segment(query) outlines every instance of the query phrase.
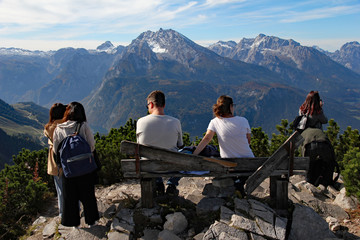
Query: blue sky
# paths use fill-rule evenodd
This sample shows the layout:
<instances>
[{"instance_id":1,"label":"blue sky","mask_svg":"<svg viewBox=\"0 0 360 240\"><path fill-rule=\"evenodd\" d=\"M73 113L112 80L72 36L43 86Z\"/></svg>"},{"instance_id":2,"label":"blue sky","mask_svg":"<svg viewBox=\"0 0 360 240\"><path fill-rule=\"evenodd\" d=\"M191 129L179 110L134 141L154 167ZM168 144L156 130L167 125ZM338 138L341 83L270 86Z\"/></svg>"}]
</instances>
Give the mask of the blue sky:
<instances>
[{"instance_id":1,"label":"blue sky","mask_svg":"<svg viewBox=\"0 0 360 240\"><path fill-rule=\"evenodd\" d=\"M194 1L172 0L45 0L0 0L0 47L14 47L32 50L56 50L63 47L83 47L89 49L94 49L108 39L115 45L127 45L141 33L148 30L156 31L160 28L176 30L197 43L206 46L220 40L233 40L237 42L244 38L253 38L261 33L286 39L292 39L306 46L316 45L328 51L335 51L348 41L360 41L360 0L354 0L283 0L200 0Z\"/></svg>"}]
</instances>

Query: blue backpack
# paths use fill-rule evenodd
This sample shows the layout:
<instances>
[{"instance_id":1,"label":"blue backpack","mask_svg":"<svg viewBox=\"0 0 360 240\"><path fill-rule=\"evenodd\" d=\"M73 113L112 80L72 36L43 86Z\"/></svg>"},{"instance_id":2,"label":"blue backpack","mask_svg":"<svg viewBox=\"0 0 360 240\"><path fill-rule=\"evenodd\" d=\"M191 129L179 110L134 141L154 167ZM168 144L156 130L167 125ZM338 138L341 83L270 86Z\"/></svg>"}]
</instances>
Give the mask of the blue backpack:
<instances>
[{"instance_id":1,"label":"blue backpack","mask_svg":"<svg viewBox=\"0 0 360 240\"><path fill-rule=\"evenodd\" d=\"M84 138L79 135L81 124L78 122L74 133L68 136L61 141L58 148L57 153L57 158L61 165L64 174L66 178L71 178L85 175L94 171L98 168L95 161L89 144Z\"/></svg>"}]
</instances>

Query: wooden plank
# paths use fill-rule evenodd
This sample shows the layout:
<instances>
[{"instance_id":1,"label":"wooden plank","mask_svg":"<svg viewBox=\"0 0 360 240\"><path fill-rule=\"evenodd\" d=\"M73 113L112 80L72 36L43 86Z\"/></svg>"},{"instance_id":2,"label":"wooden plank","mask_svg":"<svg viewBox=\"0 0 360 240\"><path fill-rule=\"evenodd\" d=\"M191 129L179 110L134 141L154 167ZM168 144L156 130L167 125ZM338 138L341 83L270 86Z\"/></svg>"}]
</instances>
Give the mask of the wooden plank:
<instances>
[{"instance_id":1,"label":"wooden plank","mask_svg":"<svg viewBox=\"0 0 360 240\"><path fill-rule=\"evenodd\" d=\"M295 131L280 147L272 156L247 179L245 187L245 190L247 194L251 194L266 178L270 176L273 171L276 170L281 163L288 158L288 150L290 146L290 142L292 141L294 145L295 148L299 147L300 145L304 140L299 132Z\"/></svg>"},{"instance_id":2,"label":"wooden plank","mask_svg":"<svg viewBox=\"0 0 360 240\"><path fill-rule=\"evenodd\" d=\"M140 172L157 172L180 171L207 171L210 169L203 169L204 165L190 166L181 164L177 164L155 160L141 159L140 162ZM257 170L268 158L262 157L256 158L242 158L232 159L230 160L238 163L236 167L232 169L229 169L229 172L244 172L249 171L253 172ZM293 170L308 170L309 162L309 157L294 157L294 163ZM136 166L135 159L122 159L121 162L122 170L124 173L129 172L135 172ZM288 163L284 160L276 170L288 170Z\"/></svg>"},{"instance_id":3,"label":"wooden plank","mask_svg":"<svg viewBox=\"0 0 360 240\"><path fill-rule=\"evenodd\" d=\"M202 175L190 174L186 174L178 172L155 172L151 173L147 172L140 172L141 177L146 178L167 177L233 177L246 176L250 176L254 173L252 172L245 172L229 173L225 174L212 172L206 173ZM289 173L288 172L288 170L274 170L270 176L277 176L281 175ZM122 175L126 178L138 178L138 175L134 172L127 172ZM294 171L294 175L306 175L306 171L300 170L296 170L298 171Z\"/></svg>"},{"instance_id":4,"label":"wooden plank","mask_svg":"<svg viewBox=\"0 0 360 240\"><path fill-rule=\"evenodd\" d=\"M187 154L176 152L161 148L150 146L143 145L128 141L121 141L121 153L129 155L135 155L135 149L139 144L139 154L142 158L146 158L154 160L176 164L180 164L186 166L191 166L195 167L200 165L205 169L217 172L221 172L225 173L228 171L229 167L233 167L237 165L236 163L219 159L216 162L216 159L211 159L196 155Z\"/></svg>"}]
</instances>

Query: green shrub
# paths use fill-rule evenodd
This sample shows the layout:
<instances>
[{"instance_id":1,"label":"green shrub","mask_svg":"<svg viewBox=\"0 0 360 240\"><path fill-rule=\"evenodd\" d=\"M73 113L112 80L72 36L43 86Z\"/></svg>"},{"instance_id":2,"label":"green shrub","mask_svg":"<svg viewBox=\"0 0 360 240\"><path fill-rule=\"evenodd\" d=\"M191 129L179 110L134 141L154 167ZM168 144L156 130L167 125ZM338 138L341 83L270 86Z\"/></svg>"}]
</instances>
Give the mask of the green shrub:
<instances>
[{"instance_id":1,"label":"green shrub","mask_svg":"<svg viewBox=\"0 0 360 240\"><path fill-rule=\"evenodd\" d=\"M344 178L344 182L347 194L350 195L355 195L360 201L360 152L359 148L353 148L347 152L344 156L344 161L342 161L346 163L344 166L344 171L343 169L342 174Z\"/></svg>"}]
</instances>

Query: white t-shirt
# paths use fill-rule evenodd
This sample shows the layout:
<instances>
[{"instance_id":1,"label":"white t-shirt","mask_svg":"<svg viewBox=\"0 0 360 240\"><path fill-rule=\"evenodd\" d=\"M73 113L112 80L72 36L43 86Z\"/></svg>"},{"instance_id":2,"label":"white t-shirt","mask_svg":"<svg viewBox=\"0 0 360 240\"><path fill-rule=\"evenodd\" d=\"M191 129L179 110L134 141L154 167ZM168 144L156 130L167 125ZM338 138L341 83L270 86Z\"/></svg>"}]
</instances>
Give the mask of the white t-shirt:
<instances>
[{"instance_id":1,"label":"white t-shirt","mask_svg":"<svg viewBox=\"0 0 360 240\"><path fill-rule=\"evenodd\" d=\"M178 147L183 145L181 125L179 119L166 115L157 115L151 114L141 118L137 122L136 137L137 135L137 142L141 144L159 147L175 151L177 151Z\"/></svg>"},{"instance_id":2,"label":"white t-shirt","mask_svg":"<svg viewBox=\"0 0 360 240\"><path fill-rule=\"evenodd\" d=\"M247 119L243 117L236 116L229 118L219 118L217 117L211 120L209 124L208 129L216 133L217 135L220 148L220 154L221 158L230 158L251 157L255 157L248 143L248 140L246 136L247 133L252 133Z\"/></svg>"}]
</instances>

